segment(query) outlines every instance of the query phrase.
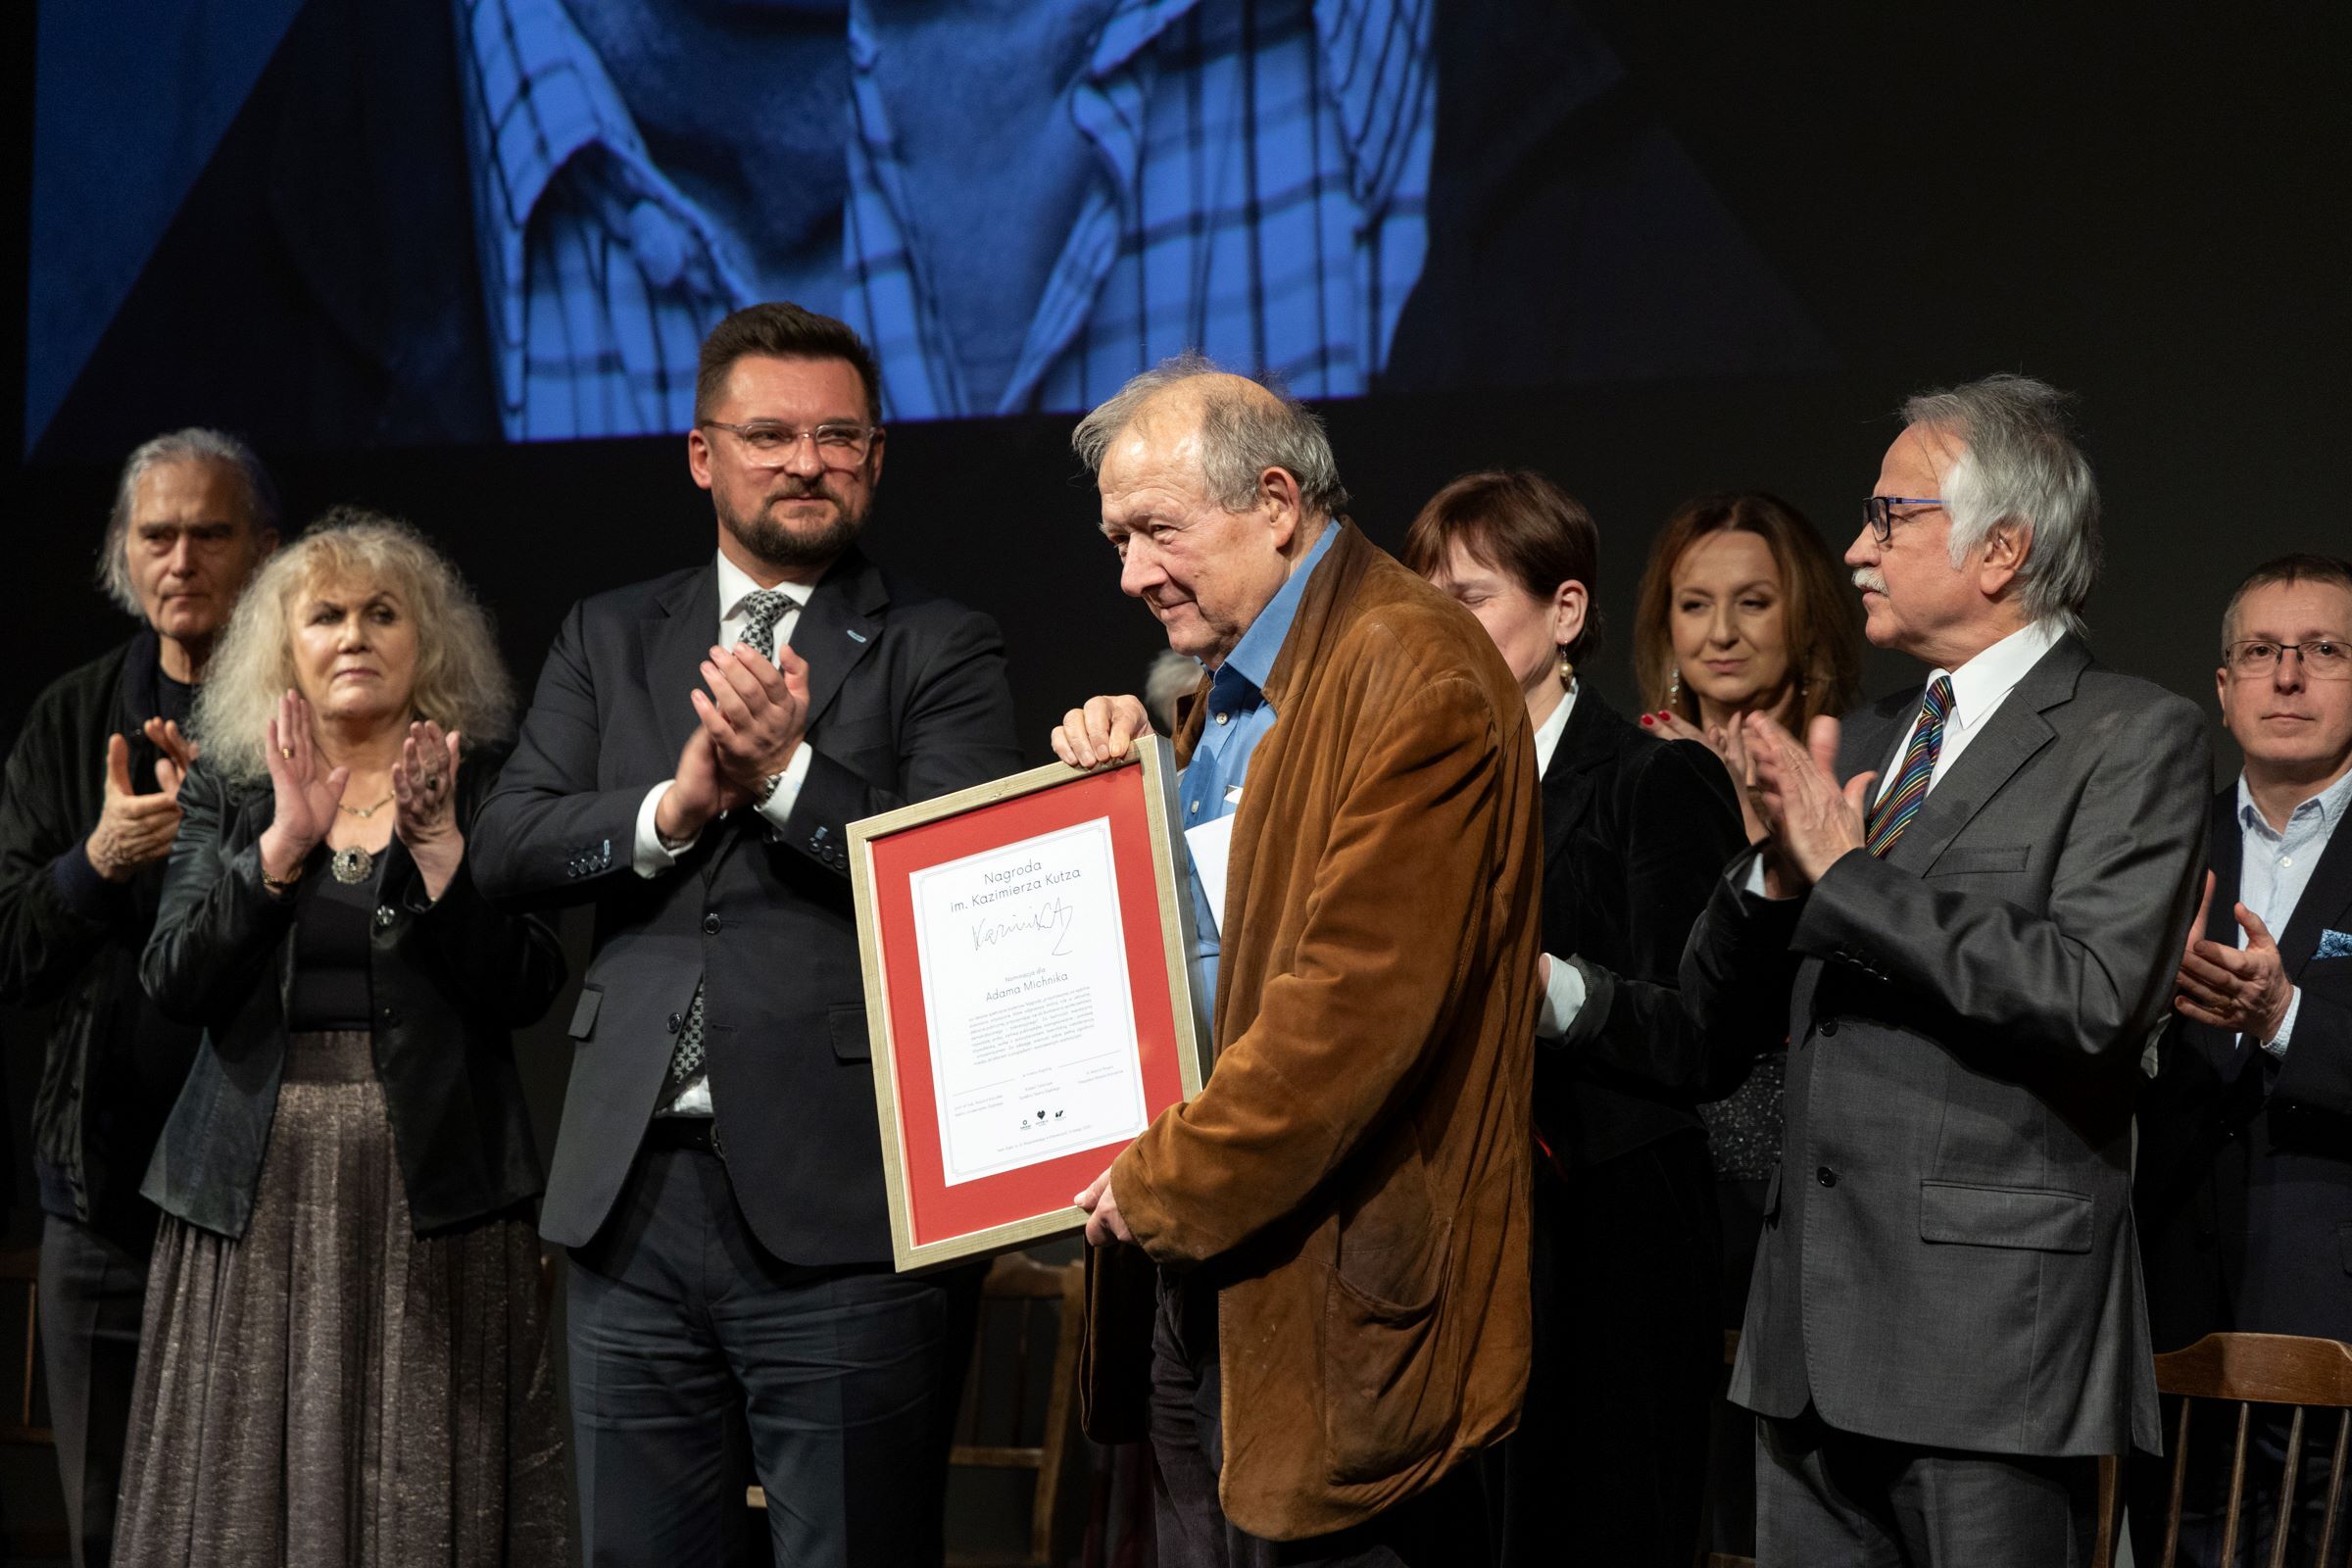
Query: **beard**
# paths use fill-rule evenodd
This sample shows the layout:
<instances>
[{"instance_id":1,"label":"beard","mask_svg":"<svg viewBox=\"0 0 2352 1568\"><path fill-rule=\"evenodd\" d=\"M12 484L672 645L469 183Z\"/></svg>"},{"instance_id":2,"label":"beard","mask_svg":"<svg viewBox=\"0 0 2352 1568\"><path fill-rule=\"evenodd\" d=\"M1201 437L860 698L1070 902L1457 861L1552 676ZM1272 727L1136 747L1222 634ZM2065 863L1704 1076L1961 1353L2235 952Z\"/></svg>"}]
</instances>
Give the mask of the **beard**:
<instances>
[{"instance_id":1,"label":"beard","mask_svg":"<svg viewBox=\"0 0 2352 1568\"><path fill-rule=\"evenodd\" d=\"M865 523L868 505L853 507L825 486L823 479L810 483L785 478L760 501L758 511L749 516L740 514L714 493L714 503L721 525L761 563L783 571L826 566L854 543ZM832 504L831 517L811 530L797 530L772 514L776 504L802 500L821 500Z\"/></svg>"}]
</instances>

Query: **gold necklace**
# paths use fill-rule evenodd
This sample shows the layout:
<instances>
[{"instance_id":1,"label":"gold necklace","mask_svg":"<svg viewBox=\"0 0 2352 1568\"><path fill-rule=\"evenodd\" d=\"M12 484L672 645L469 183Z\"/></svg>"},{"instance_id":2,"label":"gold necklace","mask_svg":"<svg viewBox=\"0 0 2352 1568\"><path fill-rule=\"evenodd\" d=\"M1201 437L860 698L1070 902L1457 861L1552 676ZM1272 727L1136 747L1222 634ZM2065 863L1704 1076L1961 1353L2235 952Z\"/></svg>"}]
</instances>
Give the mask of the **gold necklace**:
<instances>
[{"instance_id":1,"label":"gold necklace","mask_svg":"<svg viewBox=\"0 0 2352 1568\"><path fill-rule=\"evenodd\" d=\"M393 800L391 792L367 808L354 807L337 802L338 810L346 812L362 819L369 818L377 810Z\"/></svg>"}]
</instances>

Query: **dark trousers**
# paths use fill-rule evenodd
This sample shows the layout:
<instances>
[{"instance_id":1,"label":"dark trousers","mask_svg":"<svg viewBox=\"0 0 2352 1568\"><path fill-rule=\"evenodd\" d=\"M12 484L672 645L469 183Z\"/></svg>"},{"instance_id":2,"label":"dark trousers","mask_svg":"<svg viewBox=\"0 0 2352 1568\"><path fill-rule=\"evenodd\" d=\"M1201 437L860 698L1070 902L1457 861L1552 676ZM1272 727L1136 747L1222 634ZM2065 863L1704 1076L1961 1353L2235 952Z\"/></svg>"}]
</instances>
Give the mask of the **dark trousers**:
<instances>
[{"instance_id":1,"label":"dark trousers","mask_svg":"<svg viewBox=\"0 0 2352 1568\"><path fill-rule=\"evenodd\" d=\"M977 1307L977 1270L909 1279L881 1266L800 1268L764 1252L744 1224L721 1157L704 1151L647 1148L596 1241L572 1251L567 1276L567 1335L584 1561L593 1565L712 1564L731 1554L727 1521L748 1445L751 1471L765 1490L773 1561L797 1568L860 1568L940 1563L946 1458Z\"/></svg>"},{"instance_id":2,"label":"dark trousers","mask_svg":"<svg viewBox=\"0 0 2352 1568\"><path fill-rule=\"evenodd\" d=\"M1156 1469L1155 1527L1157 1568L1450 1568L1487 1561L1488 1547L1476 1465L1461 1466L1435 1487L1348 1531L1282 1544L1250 1536L1225 1518L1216 1492L1223 1457L1216 1306L1214 1289L1162 1274L1153 1341L1151 1440Z\"/></svg>"},{"instance_id":3,"label":"dark trousers","mask_svg":"<svg viewBox=\"0 0 2352 1568\"><path fill-rule=\"evenodd\" d=\"M1758 1568L2086 1568L2091 1560L2097 1481L2096 1457L2022 1457L1925 1447L1838 1431L1809 1407L1794 1420L1758 1420Z\"/></svg>"},{"instance_id":4,"label":"dark trousers","mask_svg":"<svg viewBox=\"0 0 2352 1568\"><path fill-rule=\"evenodd\" d=\"M124 1215L93 1226L54 1215L44 1216L39 1264L39 1314L44 1362L72 1555L75 1568L101 1568L110 1562L156 1214L144 1201L133 1201Z\"/></svg>"},{"instance_id":5,"label":"dark trousers","mask_svg":"<svg viewBox=\"0 0 2352 1568\"><path fill-rule=\"evenodd\" d=\"M1716 1184L1703 1135L1694 1129L1564 1176L1543 1162L1536 1171L1531 1273L1535 1336L1529 1388L1517 1431L1488 1454L1483 1467L1504 1568L1540 1568L1587 1562L1620 1568L1689 1568L1695 1554L1705 1497L1711 1412L1722 1372Z\"/></svg>"}]
</instances>

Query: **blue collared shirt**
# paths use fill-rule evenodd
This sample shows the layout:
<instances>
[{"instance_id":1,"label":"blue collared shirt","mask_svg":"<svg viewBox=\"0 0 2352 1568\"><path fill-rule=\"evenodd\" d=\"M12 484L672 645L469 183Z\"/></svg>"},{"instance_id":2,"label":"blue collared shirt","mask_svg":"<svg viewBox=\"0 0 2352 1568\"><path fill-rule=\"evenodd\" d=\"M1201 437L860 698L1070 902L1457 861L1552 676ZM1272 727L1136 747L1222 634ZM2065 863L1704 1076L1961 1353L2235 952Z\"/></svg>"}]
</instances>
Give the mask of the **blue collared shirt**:
<instances>
[{"instance_id":1,"label":"blue collared shirt","mask_svg":"<svg viewBox=\"0 0 2352 1568\"><path fill-rule=\"evenodd\" d=\"M2331 836L2342 821L2352 798L2352 772L2294 808L2283 831L2274 829L2257 807L2241 771L2237 794L2237 809L2241 832L2241 854L2238 901L2246 906L2277 938L2282 935ZM2294 989L2278 1034L2261 1045L2277 1056L2285 1054L2299 1007L2300 988ZM2249 934L2239 928L2238 947L2245 947Z\"/></svg>"},{"instance_id":2,"label":"blue collared shirt","mask_svg":"<svg viewBox=\"0 0 2352 1568\"><path fill-rule=\"evenodd\" d=\"M1342 526L1331 520L1272 600L1255 618L1211 679L1201 737L1179 782L1179 801L1184 830L1234 813L1250 757L1279 718L1262 690L1292 627L1309 578L1327 555ZM1221 948L1219 926L1223 910L1212 908L1197 871L1187 871L1195 909L1197 937L1192 965L1196 994L1201 1007L1212 1016Z\"/></svg>"}]
</instances>

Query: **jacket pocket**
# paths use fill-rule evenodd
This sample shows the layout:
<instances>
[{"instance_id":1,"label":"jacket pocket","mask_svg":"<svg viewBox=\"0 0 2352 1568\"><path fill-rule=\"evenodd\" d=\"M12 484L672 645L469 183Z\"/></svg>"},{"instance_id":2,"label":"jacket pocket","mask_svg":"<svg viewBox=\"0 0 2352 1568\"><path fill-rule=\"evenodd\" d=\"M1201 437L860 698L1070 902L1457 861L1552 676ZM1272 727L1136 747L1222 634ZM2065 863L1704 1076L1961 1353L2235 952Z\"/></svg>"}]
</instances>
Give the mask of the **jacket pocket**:
<instances>
[{"instance_id":1,"label":"jacket pocket","mask_svg":"<svg viewBox=\"0 0 2352 1568\"><path fill-rule=\"evenodd\" d=\"M1932 1181L1921 1183L1920 1235L1926 1242L2081 1253L2090 1250L2094 1204L2090 1195L2062 1190L1963 1184Z\"/></svg>"},{"instance_id":2,"label":"jacket pocket","mask_svg":"<svg viewBox=\"0 0 2352 1568\"><path fill-rule=\"evenodd\" d=\"M844 1061L870 1061L871 1045L865 1008L860 1004L840 1004L828 1008L827 1021L832 1047L836 1059Z\"/></svg>"},{"instance_id":3,"label":"jacket pocket","mask_svg":"<svg viewBox=\"0 0 2352 1568\"><path fill-rule=\"evenodd\" d=\"M1930 875L1953 874L1977 872L2021 873L2027 869L2030 853L2028 845L1947 849L1927 870Z\"/></svg>"},{"instance_id":4,"label":"jacket pocket","mask_svg":"<svg viewBox=\"0 0 2352 1568\"><path fill-rule=\"evenodd\" d=\"M583 988L576 1002L566 1032L574 1040L587 1040L592 1034L601 1006L603 992L601 986L590 985Z\"/></svg>"},{"instance_id":5,"label":"jacket pocket","mask_svg":"<svg viewBox=\"0 0 2352 1568\"><path fill-rule=\"evenodd\" d=\"M1348 1278L1339 1265L1332 1268L1325 1302L1324 1424L1332 1481L1343 1485L1386 1478L1445 1445L1458 1413L1458 1392L1449 1381L1456 1368L1441 1352L1438 1331L1451 1254L1452 1225L1447 1221L1433 1234L1418 1279L1392 1284L1405 1298L1378 1294Z\"/></svg>"}]
</instances>

